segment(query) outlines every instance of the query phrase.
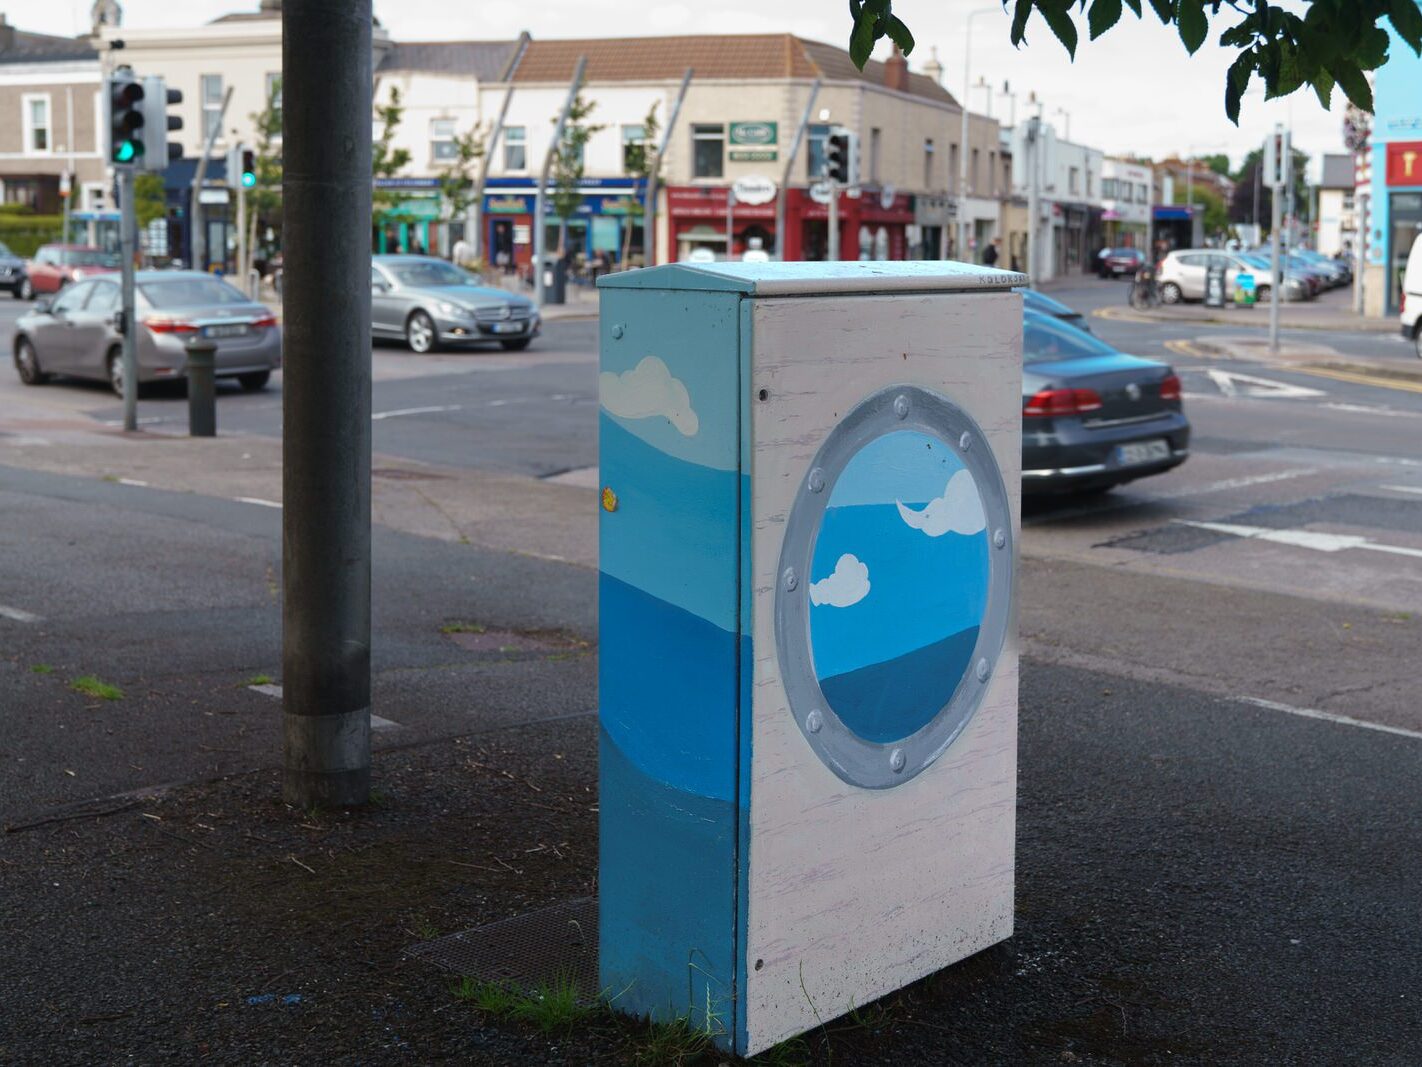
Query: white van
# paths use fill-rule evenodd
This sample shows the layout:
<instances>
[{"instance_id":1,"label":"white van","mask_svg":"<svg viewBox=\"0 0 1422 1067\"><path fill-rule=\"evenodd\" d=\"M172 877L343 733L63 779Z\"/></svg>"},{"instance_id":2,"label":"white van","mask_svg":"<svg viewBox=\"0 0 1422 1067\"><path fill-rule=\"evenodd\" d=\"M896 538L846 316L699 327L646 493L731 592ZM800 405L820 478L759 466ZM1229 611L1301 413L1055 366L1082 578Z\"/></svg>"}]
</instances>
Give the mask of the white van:
<instances>
[{"instance_id":1,"label":"white van","mask_svg":"<svg viewBox=\"0 0 1422 1067\"><path fill-rule=\"evenodd\" d=\"M1401 330L1404 337L1414 341L1419 358L1422 358L1422 233L1413 242L1403 277L1402 309L1400 314Z\"/></svg>"}]
</instances>

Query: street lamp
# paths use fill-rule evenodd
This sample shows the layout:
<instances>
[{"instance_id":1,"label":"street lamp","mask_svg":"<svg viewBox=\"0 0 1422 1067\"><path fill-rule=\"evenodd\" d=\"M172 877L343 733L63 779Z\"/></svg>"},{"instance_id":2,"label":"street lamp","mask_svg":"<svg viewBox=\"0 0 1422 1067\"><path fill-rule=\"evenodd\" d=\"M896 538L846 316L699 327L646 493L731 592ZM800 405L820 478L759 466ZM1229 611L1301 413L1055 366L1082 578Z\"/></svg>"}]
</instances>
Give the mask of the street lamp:
<instances>
[{"instance_id":1,"label":"street lamp","mask_svg":"<svg viewBox=\"0 0 1422 1067\"><path fill-rule=\"evenodd\" d=\"M973 20L983 14L1001 14L1002 7L985 7L968 12L965 20L964 39L965 43L963 81L963 94L960 100L961 122L959 151L958 197L958 258L966 263L967 235L968 223L966 213L967 172L969 124L968 119L968 97L970 92L971 30Z\"/></svg>"},{"instance_id":2,"label":"street lamp","mask_svg":"<svg viewBox=\"0 0 1422 1067\"><path fill-rule=\"evenodd\" d=\"M1071 142L1071 134L1070 129L1071 115L1064 107L1057 107L1052 114L1061 115L1065 118L1064 127L1064 135L1063 140L1067 142Z\"/></svg>"}]
</instances>

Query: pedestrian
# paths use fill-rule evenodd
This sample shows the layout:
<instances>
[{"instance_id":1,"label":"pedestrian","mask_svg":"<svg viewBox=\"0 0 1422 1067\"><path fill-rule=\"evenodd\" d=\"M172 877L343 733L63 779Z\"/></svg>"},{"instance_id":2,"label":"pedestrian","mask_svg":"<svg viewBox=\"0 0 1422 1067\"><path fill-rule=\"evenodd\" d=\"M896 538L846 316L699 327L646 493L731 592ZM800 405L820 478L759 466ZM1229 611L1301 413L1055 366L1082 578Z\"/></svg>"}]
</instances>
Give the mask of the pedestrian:
<instances>
[{"instance_id":1,"label":"pedestrian","mask_svg":"<svg viewBox=\"0 0 1422 1067\"><path fill-rule=\"evenodd\" d=\"M983 264L989 266L995 266L999 259L999 252L1000 238L994 238L987 246L983 253Z\"/></svg>"},{"instance_id":2,"label":"pedestrian","mask_svg":"<svg viewBox=\"0 0 1422 1067\"><path fill-rule=\"evenodd\" d=\"M472 259L472 249L469 243L462 236L453 244L452 255L452 260L456 266L463 267Z\"/></svg>"}]
</instances>

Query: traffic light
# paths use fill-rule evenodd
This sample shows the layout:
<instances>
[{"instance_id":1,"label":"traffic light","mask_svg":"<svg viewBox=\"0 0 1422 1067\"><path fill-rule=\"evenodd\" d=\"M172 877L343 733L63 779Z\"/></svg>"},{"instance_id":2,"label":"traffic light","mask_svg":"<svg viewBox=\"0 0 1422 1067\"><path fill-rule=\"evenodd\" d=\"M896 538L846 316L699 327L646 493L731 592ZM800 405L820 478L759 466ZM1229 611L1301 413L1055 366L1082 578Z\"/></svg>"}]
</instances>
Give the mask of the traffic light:
<instances>
[{"instance_id":1,"label":"traffic light","mask_svg":"<svg viewBox=\"0 0 1422 1067\"><path fill-rule=\"evenodd\" d=\"M169 106L181 103L183 98L180 90L166 88L164 79L159 76L151 76L144 79L144 92L142 104L144 116L143 131L145 150L142 164L144 169L162 172L172 162L183 156L181 143L167 141L167 133L182 129L182 117L168 113Z\"/></svg>"},{"instance_id":2,"label":"traffic light","mask_svg":"<svg viewBox=\"0 0 1422 1067\"><path fill-rule=\"evenodd\" d=\"M255 152L238 143L228 150L226 158L227 180L228 187L250 189L256 185L255 161Z\"/></svg>"},{"instance_id":3,"label":"traffic light","mask_svg":"<svg viewBox=\"0 0 1422 1067\"><path fill-rule=\"evenodd\" d=\"M854 184L857 177L854 157L855 137L850 131L837 127L828 137L826 147L826 176L830 180L846 186Z\"/></svg>"},{"instance_id":4,"label":"traffic light","mask_svg":"<svg viewBox=\"0 0 1422 1067\"><path fill-rule=\"evenodd\" d=\"M144 87L136 78L129 67L120 67L111 74L108 80L109 124L109 161L117 165L135 165L141 163L145 152L143 100L145 93Z\"/></svg>"},{"instance_id":5,"label":"traffic light","mask_svg":"<svg viewBox=\"0 0 1422 1067\"><path fill-rule=\"evenodd\" d=\"M241 154L240 184L245 188L252 188L256 185L255 157L254 150L243 148Z\"/></svg>"}]
</instances>

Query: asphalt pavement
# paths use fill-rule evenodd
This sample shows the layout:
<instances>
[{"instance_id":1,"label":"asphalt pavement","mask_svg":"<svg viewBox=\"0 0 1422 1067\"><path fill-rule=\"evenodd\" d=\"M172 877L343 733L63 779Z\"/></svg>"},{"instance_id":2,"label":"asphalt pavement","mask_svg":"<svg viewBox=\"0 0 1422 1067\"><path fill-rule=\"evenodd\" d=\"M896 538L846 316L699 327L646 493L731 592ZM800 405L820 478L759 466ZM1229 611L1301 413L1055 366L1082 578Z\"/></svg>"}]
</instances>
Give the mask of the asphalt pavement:
<instances>
[{"instance_id":1,"label":"asphalt pavement","mask_svg":"<svg viewBox=\"0 0 1422 1067\"><path fill-rule=\"evenodd\" d=\"M275 803L280 667L280 378L263 394L222 393L216 441L182 438L185 402L178 391L144 397L142 434L120 434L115 401L100 387L60 383L29 390L0 369L0 816L0 934L9 945L0 980L13 994L0 1023L0 1059L298 1061L626 1062L637 1037L597 1026L551 1041L455 1008L440 977L401 961L404 945L591 890L594 858L587 805L595 802L595 323L562 320L526 353L467 352L418 357L395 347L374 348L376 777L385 805L347 823L311 822ZM818 1036L805 1055L840 1062L1413 1062L1420 1039L1415 888L1422 873L1414 792L1422 740L1414 670L1422 617L1422 388L1402 377L1337 378L1295 365L1218 357L1206 342L1223 328L1091 318L1094 330L1121 348L1177 366L1196 434L1185 466L1093 498L1036 500L1025 507L1019 615L1024 644L1018 922L1013 940L896 997L871 1024ZM1409 347L1378 332L1327 337L1340 354L1416 364ZM1125 286L1086 279L1052 293L1087 312L1125 304ZM248 885L270 902L348 899L363 884L357 912L238 903ZM85 675L121 689L118 701L73 690ZM299 1009L266 1011L265 994L298 996ZM21 305L0 300L3 343Z\"/></svg>"}]
</instances>

